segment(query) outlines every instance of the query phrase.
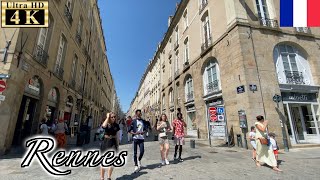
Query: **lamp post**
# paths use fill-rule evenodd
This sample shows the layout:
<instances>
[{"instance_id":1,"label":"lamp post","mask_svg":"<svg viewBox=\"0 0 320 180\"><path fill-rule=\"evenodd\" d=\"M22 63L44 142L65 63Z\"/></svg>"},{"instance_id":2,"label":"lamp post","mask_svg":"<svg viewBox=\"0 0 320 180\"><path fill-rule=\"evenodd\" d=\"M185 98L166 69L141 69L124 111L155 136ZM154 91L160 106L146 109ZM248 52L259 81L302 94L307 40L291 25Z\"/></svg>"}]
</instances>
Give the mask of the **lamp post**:
<instances>
[{"instance_id":1,"label":"lamp post","mask_svg":"<svg viewBox=\"0 0 320 180\"><path fill-rule=\"evenodd\" d=\"M285 152L289 152L289 149L287 140L287 136L286 134L284 125L281 119L280 120L279 119L280 123L281 126L283 139L284 147ZM273 101L277 103L277 109L279 109L279 102L283 101L282 100L282 97L279 95L275 94L273 97Z\"/></svg>"}]
</instances>

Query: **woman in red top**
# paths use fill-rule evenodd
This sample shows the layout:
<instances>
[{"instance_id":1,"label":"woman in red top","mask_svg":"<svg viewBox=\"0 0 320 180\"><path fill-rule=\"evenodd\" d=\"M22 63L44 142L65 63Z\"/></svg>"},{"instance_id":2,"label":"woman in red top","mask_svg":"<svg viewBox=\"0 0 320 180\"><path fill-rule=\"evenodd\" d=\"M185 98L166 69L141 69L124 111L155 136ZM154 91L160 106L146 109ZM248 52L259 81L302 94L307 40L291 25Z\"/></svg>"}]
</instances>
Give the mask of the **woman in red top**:
<instances>
[{"instance_id":1,"label":"woman in red top","mask_svg":"<svg viewBox=\"0 0 320 180\"><path fill-rule=\"evenodd\" d=\"M180 113L177 113L177 119L174 120L172 125L173 127L174 140L175 146L174 160L178 160L176 159L177 153L178 148L179 150L179 155L178 159L181 163L183 160L181 157L182 151L182 145L186 144L185 143L184 138L184 128L187 126L182 117L182 113L178 112Z\"/></svg>"}]
</instances>

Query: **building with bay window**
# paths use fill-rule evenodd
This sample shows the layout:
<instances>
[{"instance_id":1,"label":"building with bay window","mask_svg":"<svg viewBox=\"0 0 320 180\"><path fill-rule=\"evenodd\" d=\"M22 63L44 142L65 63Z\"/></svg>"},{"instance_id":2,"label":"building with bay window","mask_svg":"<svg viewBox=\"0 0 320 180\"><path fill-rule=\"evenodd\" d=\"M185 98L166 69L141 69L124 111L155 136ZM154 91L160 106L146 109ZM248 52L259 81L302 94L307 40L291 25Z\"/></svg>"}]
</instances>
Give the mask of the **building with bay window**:
<instances>
[{"instance_id":1,"label":"building with bay window","mask_svg":"<svg viewBox=\"0 0 320 180\"><path fill-rule=\"evenodd\" d=\"M85 122L88 116L92 116L93 120L93 128L98 126L101 120L107 112L112 110L114 106L112 102L115 95L113 79L110 72L106 51L103 32L96 0L85 0L81 1L67 0L59 1L50 1L49 12L49 28L1 28L0 45L1 49L0 53L4 60L0 62L0 74L9 74L11 78L3 80L7 83L7 88L1 95L5 97L0 103L0 155L8 151L13 147L21 146L24 141L24 139L33 135L39 133L39 125L43 117L50 123L62 118L66 122L73 132L76 132L81 123ZM2 51L6 44L11 39L11 43L7 51Z\"/></svg>"},{"instance_id":2,"label":"building with bay window","mask_svg":"<svg viewBox=\"0 0 320 180\"><path fill-rule=\"evenodd\" d=\"M161 65L161 75L160 79L161 89L161 112L167 114L170 120L176 117L177 112L181 112L187 123L187 129L186 134L190 137L210 139L213 144L224 144L228 142L236 144L240 136L244 147L245 137L249 142L248 135L244 136L242 130L244 126L240 125L240 119L246 118L245 130L250 130L250 126L254 126L256 115L262 115L269 120L269 131L276 133L279 145L283 147L283 134L290 146L301 143L320 143L319 103L320 71L320 45L320 30L316 28L279 28L280 2L276 0L194 0L182 0L175 12L174 16L169 16L168 29L153 57L153 61L159 61ZM274 100L275 95L281 96L278 105Z\"/></svg>"}]
</instances>

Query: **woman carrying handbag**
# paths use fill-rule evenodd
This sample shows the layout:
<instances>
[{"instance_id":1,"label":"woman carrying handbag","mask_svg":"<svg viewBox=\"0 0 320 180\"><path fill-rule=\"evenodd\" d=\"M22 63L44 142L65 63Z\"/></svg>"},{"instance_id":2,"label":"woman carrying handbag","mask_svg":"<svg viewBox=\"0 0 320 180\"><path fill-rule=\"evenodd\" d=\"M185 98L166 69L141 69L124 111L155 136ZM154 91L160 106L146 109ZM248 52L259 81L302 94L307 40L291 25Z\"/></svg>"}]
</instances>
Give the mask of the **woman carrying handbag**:
<instances>
[{"instance_id":1,"label":"woman carrying handbag","mask_svg":"<svg viewBox=\"0 0 320 180\"><path fill-rule=\"evenodd\" d=\"M277 167L277 162L274 155L273 151L271 151L269 147L270 143L269 144L268 134L267 130L268 122L267 120L264 120L264 117L260 115L256 117L257 121L255 124L256 128L256 151L257 155L256 160L256 164L259 168L261 166L260 163L265 163L273 168L273 170L278 171L276 172L281 172L283 171L278 168Z\"/></svg>"}]
</instances>

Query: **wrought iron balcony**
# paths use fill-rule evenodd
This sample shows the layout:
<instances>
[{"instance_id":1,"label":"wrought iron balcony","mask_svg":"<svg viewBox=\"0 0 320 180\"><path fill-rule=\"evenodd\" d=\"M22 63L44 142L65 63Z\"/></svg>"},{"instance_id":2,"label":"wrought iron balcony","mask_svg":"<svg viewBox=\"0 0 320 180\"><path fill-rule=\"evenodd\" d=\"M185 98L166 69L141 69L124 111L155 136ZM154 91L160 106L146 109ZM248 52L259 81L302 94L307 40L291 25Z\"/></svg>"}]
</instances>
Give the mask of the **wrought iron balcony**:
<instances>
[{"instance_id":1,"label":"wrought iron balcony","mask_svg":"<svg viewBox=\"0 0 320 180\"><path fill-rule=\"evenodd\" d=\"M310 28L306 27L296 27L295 29L297 33L300 33L311 34L311 32Z\"/></svg>"},{"instance_id":2,"label":"wrought iron balcony","mask_svg":"<svg viewBox=\"0 0 320 180\"><path fill-rule=\"evenodd\" d=\"M285 71L286 81L287 84L295 84L300 85L305 84L304 80L303 73L298 71Z\"/></svg>"},{"instance_id":3,"label":"wrought iron balcony","mask_svg":"<svg viewBox=\"0 0 320 180\"><path fill-rule=\"evenodd\" d=\"M78 32L76 34L76 40L78 44L81 44L82 40L81 38L81 34L82 33Z\"/></svg>"},{"instance_id":4,"label":"wrought iron balcony","mask_svg":"<svg viewBox=\"0 0 320 180\"><path fill-rule=\"evenodd\" d=\"M34 53L34 57L37 62L46 67L47 67L48 54L47 53L41 46L37 45L37 46Z\"/></svg>"},{"instance_id":5,"label":"wrought iron balcony","mask_svg":"<svg viewBox=\"0 0 320 180\"><path fill-rule=\"evenodd\" d=\"M64 70L60 67L56 66L54 70L54 72L55 76L62 80L63 78Z\"/></svg>"},{"instance_id":6,"label":"wrought iron balcony","mask_svg":"<svg viewBox=\"0 0 320 180\"><path fill-rule=\"evenodd\" d=\"M208 38L208 40L207 38L203 44L202 43L201 49L201 53L202 53L208 49L211 45L212 43L211 38L211 34Z\"/></svg>"},{"instance_id":7,"label":"wrought iron balcony","mask_svg":"<svg viewBox=\"0 0 320 180\"><path fill-rule=\"evenodd\" d=\"M207 84L207 94L213 93L219 91L219 81L217 80L214 81Z\"/></svg>"},{"instance_id":8,"label":"wrought iron balcony","mask_svg":"<svg viewBox=\"0 0 320 180\"><path fill-rule=\"evenodd\" d=\"M194 94L192 90L191 92L187 93L186 96L186 102L188 102L194 100Z\"/></svg>"},{"instance_id":9,"label":"wrought iron balcony","mask_svg":"<svg viewBox=\"0 0 320 180\"><path fill-rule=\"evenodd\" d=\"M201 0L200 3L201 3L199 7L199 13L201 13L208 4L208 0Z\"/></svg>"},{"instance_id":10,"label":"wrought iron balcony","mask_svg":"<svg viewBox=\"0 0 320 180\"><path fill-rule=\"evenodd\" d=\"M260 20L260 25L273 28L277 28L279 27L278 25L278 21L273 19L262 18L258 19Z\"/></svg>"},{"instance_id":11,"label":"wrought iron balcony","mask_svg":"<svg viewBox=\"0 0 320 180\"><path fill-rule=\"evenodd\" d=\"M69 8L65 5L65 15L69 23L72 24L73 20L71 12Z\"/></svg>"}]
</instances>

